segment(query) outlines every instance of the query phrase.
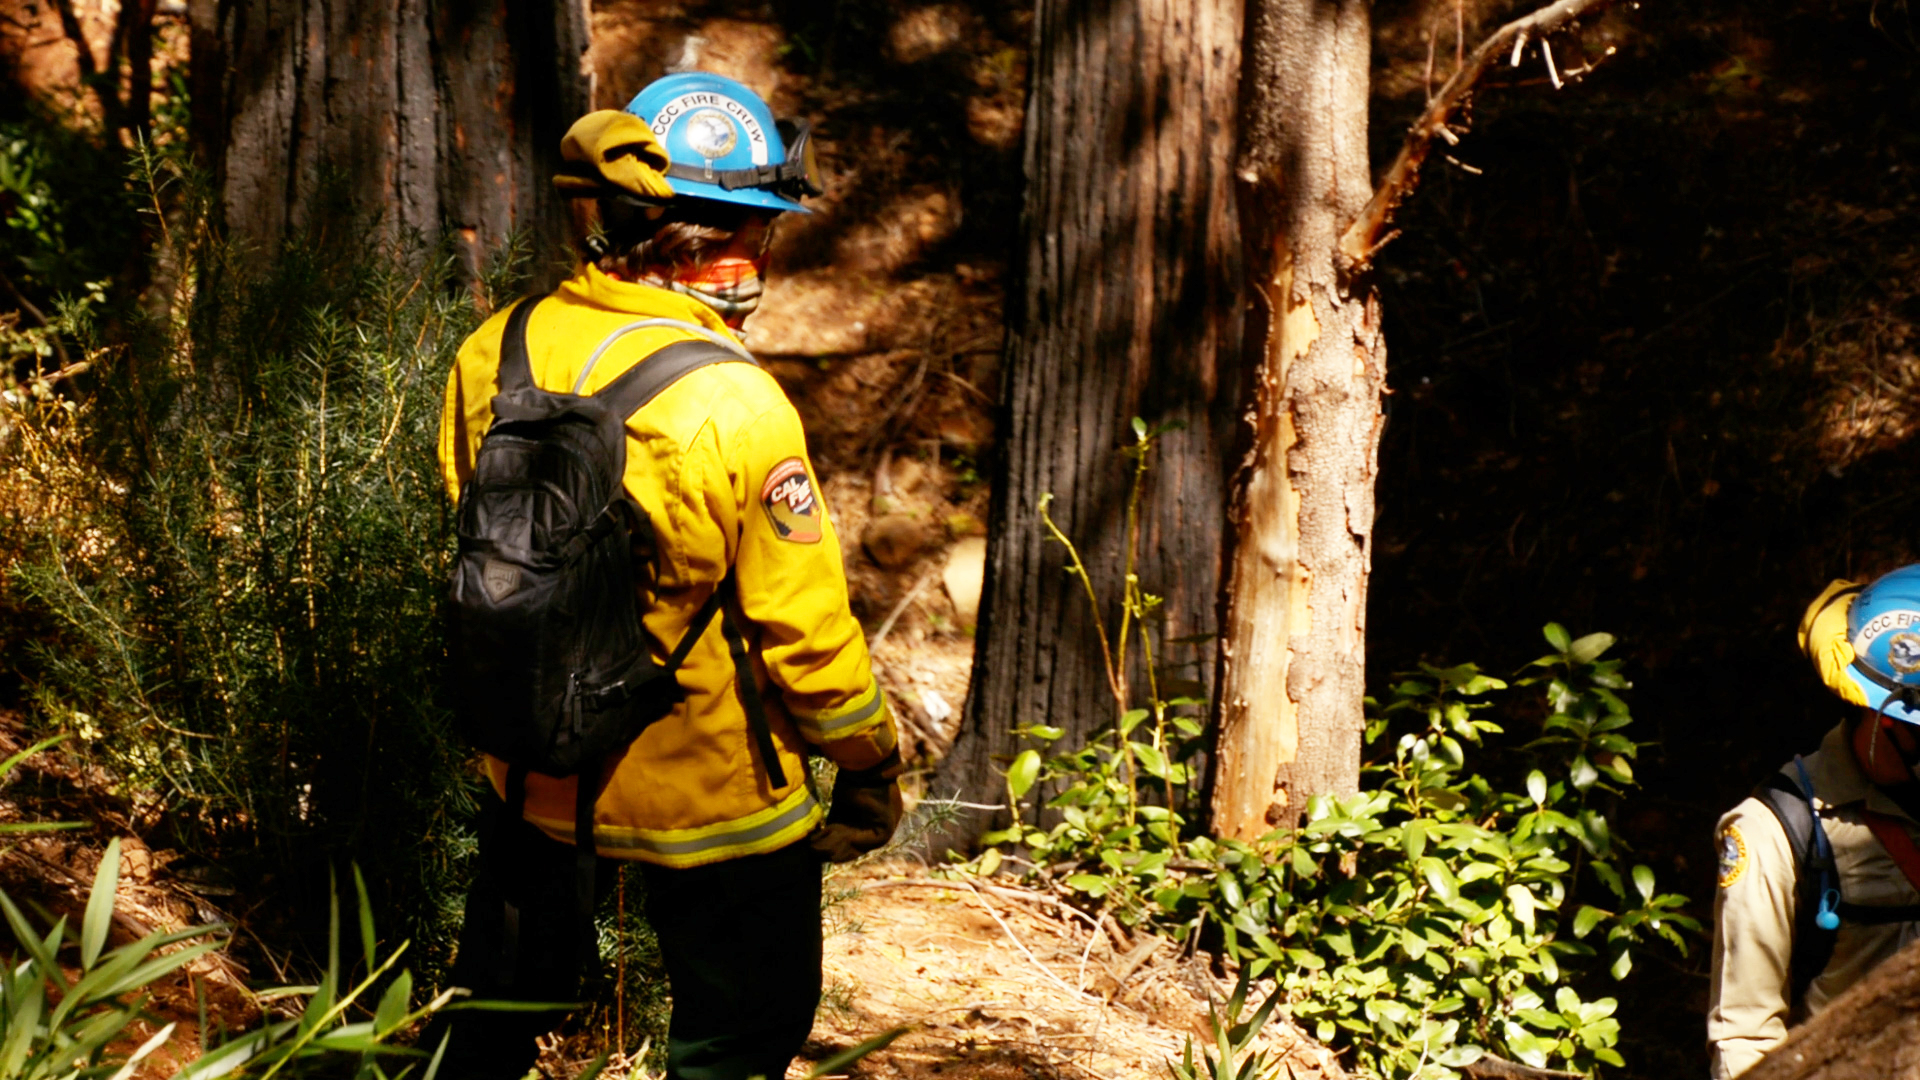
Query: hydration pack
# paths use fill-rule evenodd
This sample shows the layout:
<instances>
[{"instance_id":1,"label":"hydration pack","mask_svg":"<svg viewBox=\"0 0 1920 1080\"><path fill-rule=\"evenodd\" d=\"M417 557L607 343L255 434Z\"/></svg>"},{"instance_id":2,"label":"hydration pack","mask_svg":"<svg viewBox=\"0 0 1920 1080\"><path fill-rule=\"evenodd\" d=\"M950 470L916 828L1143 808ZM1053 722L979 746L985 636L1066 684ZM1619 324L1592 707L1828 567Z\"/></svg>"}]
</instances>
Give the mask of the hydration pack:
<instances>
[{"instance_id":1,"label":"hydration pack","mask_svg":"<svg viewBox=\"0 0 1920 1080\"><path fill-rule=\"evenodd\" d=\"M626 419L677 379L707 364L748 360L745 356L706 340L676 342L650 354L592 396L544 391L532 382L526 343L526 322L541 297L519 303L508 319L500 348L499 392L492 402L493 421L485 435L457 507L458 554L452 573L449 614L452 695L458 723L474 746L508 763L508 821L521 816L526 772L580 777L574 836L585 860L593 853L592 812L602 762L675 707L684 695L674 674L721 606L726 589L714 590L664 665L653 661L634 570L652 552L654 538L648 516L625 495ZM662 321L642 320L619 333Z\"/></svg>"},{"instance_id":2,"label":"hydration pack","mask_svg":"<svg viewBox=\"0 0 1920 1080\"><path fill-rule=\"evenodd\" d=\"M1920 921L1920 905L1872 905L1851 903L1843 898L1834 854L1823 824L1820 804L1804 760L1796 755L1791 774L1784 768L1765 779L1751 794L1777 817L1790 845L1795 865L1796 896L1792 946L1789 963L1789 1004L1798 1018L1805 1018L1805 996L1814 979L1830 964L1839 929L1842 924L1873 925ZM1884 847L1891 838L1874 828Z\"/></svg>"}]
</instances>

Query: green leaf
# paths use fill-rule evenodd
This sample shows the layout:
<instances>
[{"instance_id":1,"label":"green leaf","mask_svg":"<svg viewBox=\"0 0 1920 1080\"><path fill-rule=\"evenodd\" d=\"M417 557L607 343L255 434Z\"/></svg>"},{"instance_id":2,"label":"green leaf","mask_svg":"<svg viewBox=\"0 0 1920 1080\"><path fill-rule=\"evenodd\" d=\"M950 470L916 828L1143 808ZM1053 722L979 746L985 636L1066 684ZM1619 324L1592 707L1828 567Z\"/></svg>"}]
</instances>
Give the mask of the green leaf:
<instances>
[{"instance_id":1,"label":"green leaf","mask_svg":"<svg viewBox=\"0 0 1920 1080\"><path fill-rule=\"evenodd\" d=\"M1591 663L1613 646L1616 640L1613 635L1601 632L1586 635L1574 641L1565 649L1571 662L1578 665Z\"/></svg>"},{"instance_id":2,"label":"green leaf","mask_svg":"<svg viewBox=\"0 0 1920 1080\"><path fill-rule=\"evenodd\" d=\"M990 847L983 851L978 862L977 873L983 877L992 876L1000 867L1002 860L1002 854L999 849Z\"/></svg>"},{"instance_id":3,"label":"green leaf","mask_svg":"<svg viewBox=\"0 0 1920 1080\"><path fill-rule=\"evenodd\" d=\"M1549 622L1543 629L1543 635L1550 645L1558 651L1564 654L1570 651L1571 639L1567 631L1558 622Z\"/></svg>"},{"instance_id":4,"label":"green leaf","mask_svg":"<svg viewBox=\"0 0 1920 1080\"><path fill-rule=\"evenodd\" d=\"M1131 419L1131 429L1136 437L1136 441L1146 441L1148 429L1142 418L1136 416Z\"/></svg>"},{"instance_id":5,"label":"green leaf","mask_svg":"<svg viewBox=\"0 0 1920 1080\"><path fill-rule=\"evenodd\" d=\"M1123 737L1130 733L1149 717L1149 711L1143 708L1138 708L1125 711L1120 720L1120 731Z\"/></svg>"},{"instance_id":6,"label":"green leaf","mask_svg":"<svg viewBox=\"0 0 1920 1080\"><path fill-rule=\"evenodd\" d=\"M1575 915L1573 926L1573 933L1576 938L1583 938L1588 935L1601 920L1607 917L1609 913L1590 905L1582 905Z\"/></svg>"},{"instance_id":7,"label":"green leaf","mask_svg":"<svg viewBox=\"0 0 1920 1080\"><path fill-rule=\"evenodd\" d=\"M1108 879L1095 875L1082 873L1070 876L1066 881L1067 885L1096 899L1105 896L1109 890L1110 886Z\"/></svg>"},{"instance_id":8,"label":"green leaf","mask_svg":"<svg viewBox=\"0 0 1920 1080\"><path fill-rule=\"evenodd\" d=\"M1164 754L1157 748L1149 744L1135 743L1133 749L1145 772L1156 778L1166 779L1169 769L1169 764Z\"/></svg>"},{"instance_id":9,"label":"green leaf","mask_svg":"<svg viewBox=\"0 0 1920 1080\"><path fill-rule=\"evenodd\" d=\"M1512 905L1515 916L1530 934L1535 930L1535 899L1531 892L1523 885L1513 884L1506 889L1506 896Z\"/></svg>"},{"instance_id":10,"label":"green leaf","mask_svg":"<svg viewBox=\"0 0 1920 1080\"><path fill-rule=\"evenodd\" d=\"M1630 950L1623 948L1618 954L1609 969L1612 976L1615 980L1623 980L1632 969L1632 958Z\"/></svg>"},{"instance_id":11,"label":"green leaf","mask_svg":"<svg viewBox=\"0 0 1920 1080\"><path fill-rule=\"evenodd\" d=\"M1009 790L1015 799L1025 795L1037 778L1041 764L1040 757L1036 750L1028 749L1018 754L1008 769L1007 780Z\"/></svg>"},{"instance_id":12,"label":"green leaf","mask_svg":"<svg viewBox=\"0 0 1920 1080\"><path fill-rule=\"evenodd\" d=\"M1451 903L1458 898L1458 883L1451 870L1439 859L1429 856L1418 860L1419 868L1432 890L1444 902Z\"/></svg>"},{"instance_id":13,"label":"green leaf","mask_svg":"<svg viewBox=\"0 0 1920 1080\"><path fill-rule=\"evenodd\" d=\"M120 841L117 837L110 841L101 858L82 921L81 948L81 968L83 972L91 969L100 955L108 936L115 904L120 856Z\"/></svg>"},{"instance_id":14,"label":"green leaf","mask_svg":"<svg viewBox=\"0 0 1920 1080\"><path fill-rule=\"evenodd\" d=\"M848 1067L872 1053L884 1048L909 1031L908 1027L903 1026L891 1029L822 1060L807 1075L807 1080L817 1080L832 1075L846 1072Z\"/></svg>"},{"instance_id":15,"label":"green leaf","mask_svg":"<svg viewBox=\"0 0 1920 1080\"><path fill-rule=\"evenodd\" d=\"M359 922L363 946L363 953L367 971L372 972L378 966L376 953L377 947L373 918L373 911L363 876L356 862L352 867L359 903Z\"/></svg>"},{"instance_id":16,"label":"green leaf","mask_svg":"<svg viewBox=\"0 0 1920 1080\"><path fill-rule=\"evenodd\" d=\"M1592 870L1613 893L1621 899L1625 899L1624 885L1620 876L1613 866L1606 862L1596 861L1591 864Z\"/></svg>"},{"instance_id":17,"label":"green leaf","mask_svg":"<svg viewBox=\"0 0 1920 1080\"><path fill-rule=\"evenodd\" d=\"M1064 736L1065 732L1063 728L1045 725L1033 725L1027 728L1027 734L1034 738L1049 742L1056 741Z\"/></svg>"},{"instance_id":18,"label":"green leaf","mask_svg":"<svg viewBox=\"0 0 1920 1080\"><path fill-rule=\"evenodd\" d=\"M1530 800L1538 807L1544 806L1546 800L1548 788L1547 780L1544 773L1538 769L1532 769L1526 777L1526 787Z\"/></svg>"},{"instance_id":19,"label":"green leaf","mask_svg":"<svg viewBox=\"0 0 1920 1080\"><path fill-rule=\"evenodd\" d=\"M1585 792L1599 779L1598 770L1589 762L1585 755L1580 755L1575 757L1570 768L1570 780L1578 791Z\"/></svg>"},{"instance_id":20,"label":"green leaf","mask_svg":"<svg viewBox=\"0 0 1920 1080\"><path fill-rule=\"evenodd\" d=\"M1642 864L1634 866L1632 873L1632 879L1635 887L1644 901L1650 901L1654 895L1655 883L1654 873L1650 867Z\"/></svg>"},{"instance_id":21,"label":"green leaf","mask_svg":"<svg viewBox=\"0 0 1920 1080\"><path fill-rule=\"evenodd\" d=\"M374 1029L378 1037L383 1038L396 1030L406 1022L412 987L411 973L403 969L382 995L375 1014Z\"/></svg>"},{"instance_id":22,"label":"green leaf","mask_svg":"<svg viewBox=\"0 0 1920 1080\"><path fill-rule=\"evenodd\" d=\"M1403 833L1403 847L1408 857L1416 862L1420 860L1426 847L1427 833L1425 823L1419 819L1407 821Z\"/></svg>"}]
</instances>

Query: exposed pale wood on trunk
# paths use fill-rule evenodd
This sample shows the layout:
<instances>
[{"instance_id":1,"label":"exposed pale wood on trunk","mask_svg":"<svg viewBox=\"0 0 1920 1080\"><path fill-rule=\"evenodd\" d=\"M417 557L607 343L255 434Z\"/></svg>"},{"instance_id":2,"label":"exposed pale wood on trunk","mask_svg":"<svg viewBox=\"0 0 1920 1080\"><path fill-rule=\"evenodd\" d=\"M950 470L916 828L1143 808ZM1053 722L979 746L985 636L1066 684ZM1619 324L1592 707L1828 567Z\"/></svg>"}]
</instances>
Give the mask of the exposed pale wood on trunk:
<instances>
[{"instance_id":1,"label":"exposed pale wood on trunk","mask_svg":"<svg viewBox=\"0 0 1920 1080\"><path fill-rule=\"evenodd\" d=\"M1368 6L1361 0L1257 0L1249 6L1238 188L1252 287L1260 298L1261 327L1249 335L1261 348L1252 412L1253 438L1241 477L1221 683L1221 717L1212 805L1215 832L1250 838L1297 817L1313 793L1355 790L1363 721L1365 611L1385 358L1377 298L1370 281L1343 276L1335 261L1339 236L1371 195L1366 142L1370 39Z\"/></svg>"},{"instance_id":2,"label":"exposed pale wood on trunk","mask_svg":"<svg viewBox=\"0 0 1920 1080\"><path fill-rule=\"evenodd\" d=\"M1783 1043L1742 1076L1741 1080L1920 1080L1920 942L1901 951L1833 1001L1815 1017L1791 1031Z\"/></svg>"},{"instance_id":3,"label":"exposed pale wood on trunk","mask_svg":"<svg viewBox=\"0 0 1920 1080\"><path fill-rule=\"evenodd\" d=\"M289 239L351 228L381 238L439 235L444 228L463 238L471 266L517 230L526 231L543 263L565 236L566 210L549 185L564 128L589 108L581 60L587 45L587 13L578 1L464 4L413 0L342 3L325 0L203 0L191 9L199 141L214 165L226 228L264 260Z\"/></svg>"},{"instance_id":4,"label":"exposed pale wood on trunk","mask_svg":"<svg viewBox=\"0 0 1920 1080\"><path fill-rule=\"evenodd\" d=\"M1036 9L1027 122L1023 283L1015 292L1002 398L1004 431L969 716L934 788L991 803L1004 794L996 765L1023 746L1012 729L1043 721L1069 730L1062 747L1076 745L1115 715L1083 593L1062 571L1063 551L1045 539L1036 512L1041 494L1054 492L1053 515L1091 567L1110 626L1119 606L1126 470L1118 451L1131 441L1130 417L1187 425L1162 441L1143 508L1140 578L1149 591L1163 595L1169 637L1215 633L1238 355L1241 296L1237 230L1230 181L1241 6L1229 0L1041 0ZM1181 672L1208 681L1209 659ZM1180 661L1208 651L1188 646L1173 651Z\"/></svg>"}]
</instances>

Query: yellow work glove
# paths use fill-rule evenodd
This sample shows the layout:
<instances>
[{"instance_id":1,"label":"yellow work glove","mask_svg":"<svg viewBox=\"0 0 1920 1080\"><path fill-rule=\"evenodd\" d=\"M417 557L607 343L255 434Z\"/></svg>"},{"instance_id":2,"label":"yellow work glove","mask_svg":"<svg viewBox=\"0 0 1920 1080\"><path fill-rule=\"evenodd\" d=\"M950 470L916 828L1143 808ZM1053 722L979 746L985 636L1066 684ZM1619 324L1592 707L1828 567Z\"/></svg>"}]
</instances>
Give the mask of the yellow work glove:
<instances>
[{"instance_id":1,"label":"yellow work glove","mask_svg":"<svg viewBox=\"0 0 1920 1080\"><path fill-rule=\"evenodd\" d=\"M808 839L813 850L830 862L847 862L885 846L891 839L903 816L903 798L898 779L904 770L897 748L877 765L865 770L840 769L834 784L831 805L824 822Z\"/></svg>"},{"instance_id":2,"label":"yellow work glove","mask_svg":"<svg viewBox=\"0 0 1920 1080\"><path fill-rule=\"evenodd\" d=\"M639 118L622 110L597 110L578 119L562 139L563 172L553 177L553 183L562 193L571 196L595 196L623 191L639 197L665 201L675 195L664 174L669 162L668 154L646 123Z\"/></svg>"},{"instance_id":3,"label":"yellow work glove","mask_svg":"<svg viewBox=\"0 0 1920 1080\"><path fill-rule=\"evenodd\" d=\"M1828 688L1848 702L1864 706L1868 704L1865 692L1846 672L1856 657L1848 635L1849 612L1854 599L1862 586L1855 582L1835 580L1808 606L1799 624L1798 639L1801 650L1812 660Z\"/></svg>"}]
</instances>

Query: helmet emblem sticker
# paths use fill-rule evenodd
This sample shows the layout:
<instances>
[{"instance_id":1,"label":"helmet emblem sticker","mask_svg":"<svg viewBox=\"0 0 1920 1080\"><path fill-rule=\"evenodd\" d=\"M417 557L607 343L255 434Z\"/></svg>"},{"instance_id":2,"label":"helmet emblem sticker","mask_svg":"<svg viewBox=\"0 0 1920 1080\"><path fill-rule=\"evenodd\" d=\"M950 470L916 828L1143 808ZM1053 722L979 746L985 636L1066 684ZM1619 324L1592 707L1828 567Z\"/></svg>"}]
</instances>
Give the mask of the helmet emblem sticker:
<instances>
[{"instance_id":1,"label":"helmet emblem sticker","mask_svg":"<svg viewBox=\"0 0 1920 1080\"><path fill-rule=\"evenodd\" d=\"M1895 672L1904 675L1920 672L1920 635L1910 631L1904 631L1895 634L1889 638L1887 649L1888 662Z\"/></svg>"},{"instance_id":2,"label":"helmet emblem sticker","mask_svg":"<svg viewBox=\"0 0 1920 1080\"><path fill-rule=\"evenodd\" d=\"M1729 824L1719 838L1718 871L1718 884L1720 888L1729 888L1740 880L1747 870L1749 857L1747 846L1737 826Z\"/></svg>"},{"instance_id":3,"label":"helmet emblem sticker","mask_svg":"<svg viewBox=\"0 0 1920 1080\"><path fill-rule=\"evenodd\" d=\"M753 165L768 165L770 154L766 128L752 110L730 96L709 91L697 91L678 95L659 107L650 119L651 130L673 151L676 142L670 134L677 130L684 132L688 147L711 161L732 154L743 136ZM680 128L681 123L699 122L698 127ZM718 133L724 127L724 140Z\"/></svg>"},{"instance_id":4,"label":"helmet emblem sticker","mask_svg":"<svg viewBox=\"0 0 1920 1080\"><path fill-rule=\"evenodd\" d=\"M685 118L687 143L696 152L708 159L721 158L732 152L738 142L734 126L724 114L715 109L703 109Z\"/></svg>"},{"instance_id":5,"label":"helmet emblem sticker","mask_svg":"<svg viewBox=\"0 0 1920 1080\"><path fill-rule=\"evenodd\" d=\"M798 456L781 461L769 471L761 493L761 501L776 535L783 539L797 543L816 543L822 538L823 514L804 463Z\"/></svg>"}]
</instances>

